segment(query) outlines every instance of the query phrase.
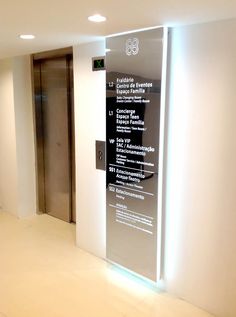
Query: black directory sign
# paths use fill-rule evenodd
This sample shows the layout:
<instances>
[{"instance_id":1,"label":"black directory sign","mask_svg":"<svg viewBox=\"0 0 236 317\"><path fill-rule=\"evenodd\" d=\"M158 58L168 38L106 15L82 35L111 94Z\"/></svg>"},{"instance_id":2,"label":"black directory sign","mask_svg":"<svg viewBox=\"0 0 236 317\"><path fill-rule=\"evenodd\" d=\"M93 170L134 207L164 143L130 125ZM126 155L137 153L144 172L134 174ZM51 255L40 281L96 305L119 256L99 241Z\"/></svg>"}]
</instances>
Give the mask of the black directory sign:
<instances>
[{"instance_id":1,"label":"black directory sign","mask_svg":"<svg viewBox=\"0 0 236 317\"><path fill-rule=\"evenodd\" d=\"M163 53L163 28L157 28L146 31L138 32L107 38L106 45L107 49L106 62L106 124L107 164L106 168L107 174L107 259L151 280L157 281L157 251L158 245L157 240L158 216L158 181L161 92L162 65Z\"/></svg>"}]
</instances>

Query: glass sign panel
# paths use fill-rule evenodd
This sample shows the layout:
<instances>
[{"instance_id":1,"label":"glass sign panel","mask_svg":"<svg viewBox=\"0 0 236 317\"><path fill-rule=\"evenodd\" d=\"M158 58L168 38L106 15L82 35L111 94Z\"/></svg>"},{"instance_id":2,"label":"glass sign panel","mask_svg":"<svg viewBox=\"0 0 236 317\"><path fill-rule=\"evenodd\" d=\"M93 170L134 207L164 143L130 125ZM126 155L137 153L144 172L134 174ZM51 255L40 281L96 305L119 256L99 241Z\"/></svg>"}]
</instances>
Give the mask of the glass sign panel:
<instances>
[{"instance_id":1,"label":"glass sign panel","mask_svg":"<svg viewBox=\"0 0 236 317\"><path fill-rule=\"evenodd\" d=\"M163 50L163 27L150 30L111 37L106 40L107 53L106 58L106 124L107 164L106 168L107 174L106 188L107 206L107 259L151 280L157 281L157 240L158 178L159 139L160 129L161 87Z\"/></svg>"}]
</instances>

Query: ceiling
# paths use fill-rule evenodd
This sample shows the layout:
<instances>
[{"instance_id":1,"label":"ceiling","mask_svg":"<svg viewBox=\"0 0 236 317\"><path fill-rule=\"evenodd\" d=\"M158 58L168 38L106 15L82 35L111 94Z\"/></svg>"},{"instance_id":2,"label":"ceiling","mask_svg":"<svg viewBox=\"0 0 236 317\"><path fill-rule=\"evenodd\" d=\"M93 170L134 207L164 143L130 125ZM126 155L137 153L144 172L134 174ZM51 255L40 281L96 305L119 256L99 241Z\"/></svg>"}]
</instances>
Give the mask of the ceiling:
<instances>
[{"instance_id":1,"label":"ceiling","mask_svg":"<svg viewBox=\"0 0 236 317\"><path fill-rule=\"evenodd\" d=\"M32 0L0 0L1 7L0 14L0 58L31 53L74 45L79 43L92 41L98 37L120 32L154 26L161 25L173 26L206 22L223 19L227 19L236 17L236 0L135 0L119 0L115 1L109 0L42 0L38 1ZM88 22L87 17L95 13L99 13L107 17L107 21L99 24ZM36 38L30 41L24 41L19 38L19 34L34 34Z\"/></svg>"}]
</instances>

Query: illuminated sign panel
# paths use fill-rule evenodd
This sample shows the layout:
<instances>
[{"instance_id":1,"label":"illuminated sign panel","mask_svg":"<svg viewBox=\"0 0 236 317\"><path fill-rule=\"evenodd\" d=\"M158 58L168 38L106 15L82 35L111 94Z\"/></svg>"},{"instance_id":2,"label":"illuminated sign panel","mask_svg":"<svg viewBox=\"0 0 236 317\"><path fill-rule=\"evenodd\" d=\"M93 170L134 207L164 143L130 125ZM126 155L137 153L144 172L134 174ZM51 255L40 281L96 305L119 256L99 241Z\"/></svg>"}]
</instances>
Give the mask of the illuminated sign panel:
<instances>
[{"instance_id":1,"label":"illuminated sign panel","mask_svg":"<svg viewBox=\"0 0 236 317\"><path fill-rule=\"evenodd\" d=\"M93 71L96 71L105 70L105 57L94 57L92 60L92 67Z\"/></svg>"},{"instance_id":2,"label":"illuminated sign panel","mask_svg":"<svg viewBox=\"0 0 236 317\"><path fill-rule=\"evenodd\" d=\"M127 34L108 38L106 43L108 51L106 58L106 113L107 133L106 138L107 152L107 259L151 280L156 281L157 276L158 230L158 179L161 96L162 63L163 55L163 27L151 30Z\"/></svg>"}]
</instances>

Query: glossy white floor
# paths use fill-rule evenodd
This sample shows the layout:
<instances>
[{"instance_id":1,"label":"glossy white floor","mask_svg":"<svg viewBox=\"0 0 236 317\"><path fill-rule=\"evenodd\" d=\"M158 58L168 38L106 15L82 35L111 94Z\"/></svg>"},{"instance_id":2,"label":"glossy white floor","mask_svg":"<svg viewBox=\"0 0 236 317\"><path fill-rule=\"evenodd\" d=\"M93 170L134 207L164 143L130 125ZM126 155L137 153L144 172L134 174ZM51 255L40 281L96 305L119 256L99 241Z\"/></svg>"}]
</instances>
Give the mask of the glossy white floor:
<instances>
[{"instance_id":1,"label":"glossy white floor","mask_svg":"<svg viewBox=\"0 0 236 317\"><path fill-rule=\"evenodd\" d=\"M159 293L148 287L139 283L135 280L123 275L105 262L75 247L75 226L58 220L46 215L37 216L29 219L20 220L0 211L0 317L11 317L132 317L210 317L211 315L185 302L164 293Z\"/></svg>"}]
</instances>

